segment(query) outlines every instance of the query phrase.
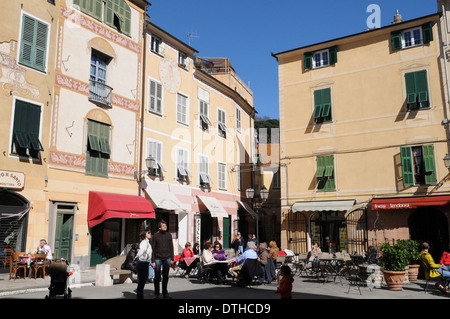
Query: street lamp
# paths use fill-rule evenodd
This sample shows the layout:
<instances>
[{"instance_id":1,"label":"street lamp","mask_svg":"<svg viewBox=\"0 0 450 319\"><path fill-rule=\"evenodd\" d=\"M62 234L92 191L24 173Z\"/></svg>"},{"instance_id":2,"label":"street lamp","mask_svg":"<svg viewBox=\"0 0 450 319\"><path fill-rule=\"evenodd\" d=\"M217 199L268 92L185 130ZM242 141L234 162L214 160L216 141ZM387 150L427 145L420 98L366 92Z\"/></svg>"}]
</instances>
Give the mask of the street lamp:
<instances>
[{"instance_id":1,"label":"street lamp","mask_svg":"<svg viewBox=\"0 0 450 319\"><path fill-rule=\"evenodd\" d=\"M447 153L443 160L444 160L444 164L446 168L450 170L450 155Z\"/></svg>"},{"instance_id":2,"label":"street lamp","mask_svg":"<svg viewBox=\"0 0 450 319\"><path fill-rule=\"evenodd\" d=\"M154 158L150 155L145 159L145 163L147 168L147 170L137 171L134 172L134 178L137 179L138 179L139 176L139 181L141 176L146 174L149 175L151 174L151 170L154 169L155 164L156 162Z\"/></svg>"},{"instance_id":3,"label":"street lamp","mask_svg":"<svg viewBox=\"0 0 450 319\"><path fill-rule=\"evenodd\" d=\"M254 203L253 199L255 194L255 192L253 188L249 187L246 191L246 197L251 200L256 211L256 218L257 216L256 225L256 235L258 243L259 241L259 210L268 198L269 192L265 186L263 186L260 191L261 203Z\"/></svg>"}]
</instances>

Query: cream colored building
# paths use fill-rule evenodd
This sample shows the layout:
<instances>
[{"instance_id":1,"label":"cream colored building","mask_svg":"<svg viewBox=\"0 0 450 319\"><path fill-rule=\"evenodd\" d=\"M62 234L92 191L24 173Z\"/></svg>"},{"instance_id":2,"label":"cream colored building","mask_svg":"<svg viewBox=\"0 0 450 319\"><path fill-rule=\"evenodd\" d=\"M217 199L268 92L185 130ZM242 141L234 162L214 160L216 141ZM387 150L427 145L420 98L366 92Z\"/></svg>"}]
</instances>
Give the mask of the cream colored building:
<instances>
[{"instance_id":1,"label":"cream colored building","mask_svg":"<svg viewBox=\"0 0 450 319\"><path fill-rule=\"evenodd\" d=\"M236 230L248 226L245 222L249 215L240 203L245 190L250 184L251 163L255 153L253 126L255 111L253 104L253 93L237 75L227 58L201 58L196 56L197 51L149 21L146 29L145 88L143 134L142 139L141 174L139 180L142 191L141 195L151 201L156 210L156 220L151 230L157 231L156 222L163 219L169 222L169 230L173 235L175 251L181 252L186 242L198 242L202 245L207 240L220 240L227 249ZM155 163L148 171L144 160L151 156ZM255 222L249 217L249 222L252 226Z\"/></svg>"},{"instance_id":2,"label":"cream colored building","mask_svg":"<svg viewBox=\"0 0 450 319\"><path fill-rule=\"evenodd\" d=\"M0 15L1 27L0 36L0 106L2 114L0 118L0 142L2 150L0 161L0 250L11 247L19 251L35 251L40 239L47 239L48 201L44 190L47 177L47 164L50 159L49 137L51 133L50 128L54 91L55 49L57 45L56 36L58 29L58 6L48 1L32 1L20 2L12 0L2 1Z\"/></svg>"},{"instance_id":3,"label":"cream colored building","mask_svg":"<svg viewBox=\"0 0 450 319\"><path fill-rule=\"evenodd\" d=\"M448 194L450 189L446 179L448 171L442 159L448 152L448 126L443 124L447 111L444 95L440 60L441 56L440 14L432 15L405 21L339 38L274 54L279 66L281 182L282 226L281 239L283 248L290 248L297 252L309 251L312 242L317 241L323 250L343 250L360 252L387 240L410 238L420 240L429 240L438 235L433 241L437 251L448 248Z\"/></svg>"},{"instance_id":4,"label":"cream colored building","mask_svg":"<svg viewBox=\"0 0 450 319\"><path fill-rule=\"evenodd\" d=\"M47 225L41 230L41 234L48 234L49 242L57 257L65 257L83 267L93 266L121 253L125 246L138 240L140 221L135 221L130 213L117 203L112 205L114 197L123 201L125 194L139 200L133 172L138 169L139 155L139 126L142 103L143 38L142 33L147 2L139 0L122 0L92 1L68 0L58 2L55 18L55 71L51 77L55 86L50 106L51 118L49 125L50 136L48 144L49 154L47 159L48 171L44 190L46 202L43 208Z\"/></svg>"}]
</instances>

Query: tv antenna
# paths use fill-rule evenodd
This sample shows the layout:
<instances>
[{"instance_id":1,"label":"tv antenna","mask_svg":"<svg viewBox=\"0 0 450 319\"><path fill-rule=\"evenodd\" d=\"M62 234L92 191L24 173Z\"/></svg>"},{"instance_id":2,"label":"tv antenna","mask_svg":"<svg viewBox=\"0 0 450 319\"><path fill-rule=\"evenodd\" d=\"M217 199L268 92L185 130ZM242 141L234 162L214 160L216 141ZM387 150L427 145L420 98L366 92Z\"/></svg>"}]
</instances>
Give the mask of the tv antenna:
<instances>
[{"instance_id":1,"label":"tv antenna","mask_svg":"<svg viewBox=\"0 0 450 319\"><path fill-rule=\"evenodd\" d=\"M200 37L196 34L198 33L188 32L187 36L189 39L189 47L191 44L191 39L194 38L198 38Z\"/></svg>"}]
</instances>

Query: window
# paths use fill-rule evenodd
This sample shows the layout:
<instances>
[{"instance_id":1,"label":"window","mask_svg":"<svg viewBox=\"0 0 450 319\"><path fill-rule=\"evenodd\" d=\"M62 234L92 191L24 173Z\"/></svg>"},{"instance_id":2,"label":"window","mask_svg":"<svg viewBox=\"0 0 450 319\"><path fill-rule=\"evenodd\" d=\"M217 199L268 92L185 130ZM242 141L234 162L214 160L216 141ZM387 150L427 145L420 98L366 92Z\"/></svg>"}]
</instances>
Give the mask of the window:
<instances>
[{"instance_id":1,"label":"window","mask_svg":"<svg viewBox=\"0 0 450 319\"><path fill-rule=\"evenodd\" d=\"M73 0L74 5L79 6L82 11L87 14L94 17L120 32L125 34L130 35L131 25L131 9L124 0L93 0L89 1L83 0ZM105 6L102 5L105 1Z\"/></svg>"},{"instance_id":2,"label":"window","mask_svg":"<svg viewBox=\"0 0 450 319\"><path fill-rule=\"evenodd\" d=\"M15 106L13 127L12 138L11 153L26 156L39 157L39 151L43 151L43 148L39 138L41 115L41 106L19 100L15 100Z\"/></svg>"},{"instance_id":3,"label":"window","mask_svg":"<svg viewBox=\"0 0 450 319\"><path fill-rule=\"evenodd\" d=\"M226 114L224 110L218 109L218 135L222 137L226 138L226 134L227 130L226 125Z\"/></svg>"},{"instance_id":4,"label":"window","mask_svg":"<svg viewBox=\"0 0 450 319\"><path fill-rule=\"evenodd\" d=\"M150 80L149 85L149 98L148 111L160 115L162 115L162 87L161 83L157 82L154 80Z\"/></svg>"},{"instance_id":5,"label":"window","mask_svg":"<svg viewBox=\"0 0 450 319\"><path fill-rule=\"evenodd\" d=\"M315 123L319 123L330 122L332 121L331 102L331 89L329 88L314 91L314 111L313 116Z\"/></svg>"},{"instance_id":6,"label":"window","mask_svg":"<svg viewBox=\"0 0 450 319\"><path fill-rule=\"evenodd\" d=\"M434 145L422 145L424 146L410 147L401 147L400 151L403 177L403 183L405 186L424 185L435 185L437 182L434 153Z\"/></svg>"},{"instance_id":7,"label":"window","mask_svg":"<svg viewBox=\"0 0 450 319\"><path fill-rule=\"evenodd\" d=\"M210 99L209 92L199 87L198 88L198 92L199 110L200 126L203 130L207 130L210 125L212 125L210 121L208 116L209 114L209 103Z\"/></svg>"},{"instance_id":8,"label":"window","mask_svg":"<svg viewBox=\"0 0 450 319\"><path fill-rule=\"evenodd\" d=\"M109 168L109 160L111 151L110 148L110 131L111 127L109 125L91 120L88 120L87 124L88 128L87 133L86 158L86 174L107 177Z\"/></svg>"},{"instance_id":9,"label":"window","mask_svg":"<svg viewBox=\"0 0 450 319\"><path fill-rule=\"evenodd\" d=\"M429 95L427 81L427 73L426 69L421 71L405 73L406 99L406 103L409 110L416 109L421 109L429 107Z\"/></svg>"},{"instance_id":10,"label":"window","mask_svg":"<svg viewBox=\"0 0 450 319\"><path fill-rule=\"evenodd\" d=\"M177 179L180 181L184 181L189 182L189 177L193 177L192 176L189 170L188 165L189 161L188 160L188 151L185 149L180 148L176 149L176 161Z\"/></svg>"},{"instance_id":11,"label":"window","mask_svg":"<svg viewBox=\"0 0 450 319\"><path fill-rule=\"evenodd\" d=\"M214 184L209 174L209 159L207 156L199 155L199 183L201 187L210 187L210 183Z\"/></svg>"},{"instance_id":12,"label":"window","mask_svg":"<svg viewBox=\"0 0 450 319\"><path fill-rule=\"evenodd\" d=\"M147 157L152 156L155 160L155 166L149 169L153 172L154 172L155 176L162 176L162 172L167 172L162 164L162 143L158 141L151 140L147 140Z\"/></svg>"},{"instance_id":13,"label":"window","mask_svg":"<svg viewBox=\"0 0 450 319\"><path fill-rule=\"evenodd\" d=\"M226 173L226 169L227 165L224 163L218 163L218 188L222 189L226 189L227 188Z\"/></svg>"},{"instance_id":14,"label":"window","mask_svg":"<svg viewBox=\"0 0 450 319\"><path fill-rule=\"evenodd\" d=\"M111 59L108 57L93 49L91 54L90 71L90 79L89 96L89 100L107 106L111 106L112 94L112 88L106 85L107 66Z\"/></svg>"},{"instance_id":15,"label":"window","mask_svg":"<svg viewBox=\"0 0 450 319\"><path fill-rule=\"evenodd\" d=\"M159 38L153 35L151 37L151 48L150 46L151 51L160 55L164 56L164 49L162 45L162 40Z\"/></svg>"},{"instance_id":16,"label":"window","mask_svg":"<svg viewBox=\"0 0 450 319\"><path fill-rule=\"evenodd\" d=\"M187 97L183 95L178 93L177 96L177 122L185 125L189 125L188 120L188 99Z\"/></svg>"},{"instance_id":17,"label":"window","mask_svg":"<svg viewBox=\"0 0 450 319\"><path fill-rule=\"evenodd\" d=\"M335 190L335 186L334 163L334 155L329 155L325 156L318 156L316 159L317 169L316 173L317 185L318 190L326 191Z\"/></svg>"},{"instance_id":18,"label":"window","mask_svg":"<svg viewBox=\"0 0 450 319\"><path fill-rule=\"evenodd\" d=\"M240 109L236 108L236 128L238 132L241 132L241 113Z\"/></svg>"},{"instance_id":19,"label":"window","mask_svg":"<svg viewBox=\"0 0 450 319\"><path fill-rule=\"evenodd\" d=\"M318 51L312 52L308 52L304 54L304 70L327 66L335 64L337 61L337 46L333 46L333 47Z\"/></svg>"},{"instance_id":20,"label":"window","mask_svg":"<svg viewBox=\"0 0 450 319\"><path fill-rule=\"evenodd\" d=\"M188 69L187 56L186 54L180 51L178 53L178 66L184 68L184 69Z\"/></svg>"},{"instance_id":21,"label":"window","mask_svg":"<svg viewBox=\"0 0 450 319\"><path fill-rule=\"evenodd\" d=\"M391 44L392 50L399 50L403 48L407 48L429 43L431 41L433 41L433 29L432 31L433 23L429 22L414 28L404 30L394 31L391 34Z\"/></svg>"},{"instance_id":22,"label":"window","mask_svg":"<svg viewBox=\"0 0 450 319\"><path fill-rule=\"evenodd\" d=\"M19 63L44 72L46 71L47 49L47 44L49 27L48 24L42 22L26 14L23 14L22 19L22 24L20 48Z\"/></svg>"}]
</instances>

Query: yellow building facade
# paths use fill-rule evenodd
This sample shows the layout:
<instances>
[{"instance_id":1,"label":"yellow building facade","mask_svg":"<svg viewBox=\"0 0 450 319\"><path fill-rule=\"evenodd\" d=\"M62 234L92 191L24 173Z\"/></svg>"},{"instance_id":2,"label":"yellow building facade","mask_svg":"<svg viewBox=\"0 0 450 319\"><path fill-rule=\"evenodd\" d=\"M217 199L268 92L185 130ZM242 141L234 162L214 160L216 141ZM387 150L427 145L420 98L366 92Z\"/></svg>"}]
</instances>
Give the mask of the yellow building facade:
<instances>
[{"instance_id":1,"label":"yellow building facade","mask_svg":"<svg viewBox=\"0 0 450 319\"><path fill-rule=\"evenodd\" d=\"M309 251L312 243L317 241L322 250L341 250L360 252L387 240L408 238L424 240L435 235L431 228L438 227L442 235L434 242L443 250L448 242L448 209L445 196L449 191L449 185L443 181L449 172L442 160L448 151L447 128L443 123L446 112L441 75L440 14L397 23L345 37L274 54L279 66L281 187L281 201L283 213L281 239L283 247L299 252ZM435 204L423 204L431 197L435 200ZM424 223L429 229L423 230Z\"/></svg>"},{"instance_id":2,"label":"yellow building facade","mask_svg":"<svg viewBox=\"0 0 450 319\"><path fill-rule=\"evenodd\" d=\"M18 2L9 0L3 2L0 17L2 28L0 36L0 106L2 114L0 122L2 153L0 160L0 247L2 255L4 248L13 247L18 251L34 251L39 244L39 240L47 237L48 206L45 188L47 177L47 167L50 157L48 140L51 133L50 128L54 90L55 49L57 45L56 36L58 31L57 14L57 6L50 1L36 1Z\"/></svg>"},{"instance_id":3,"label":"yellow building facade","mask_svg":"<svg viewBox=\"0 0 450 319\"><path fill-rule=\"evenodd\" d=\"M145 89L143 120L140 187L142 195L151 201L156 210L156 222L163 219L169 222L169 230L173 236L175 251L181 252L187 242L220 241L228 249L234 233L240 228L248 228L245 222L249 214L239 203L246 187L250 184L251 164L255 151L253 124L255 112L253 105L253 93L236 74L227 58L199 58L196 50L149 21L146 28ZM152 166L148 169L145 159L153 158ZM153 224L152 228L155 232L158 228Z\"/></svg>"}]
</instances>

